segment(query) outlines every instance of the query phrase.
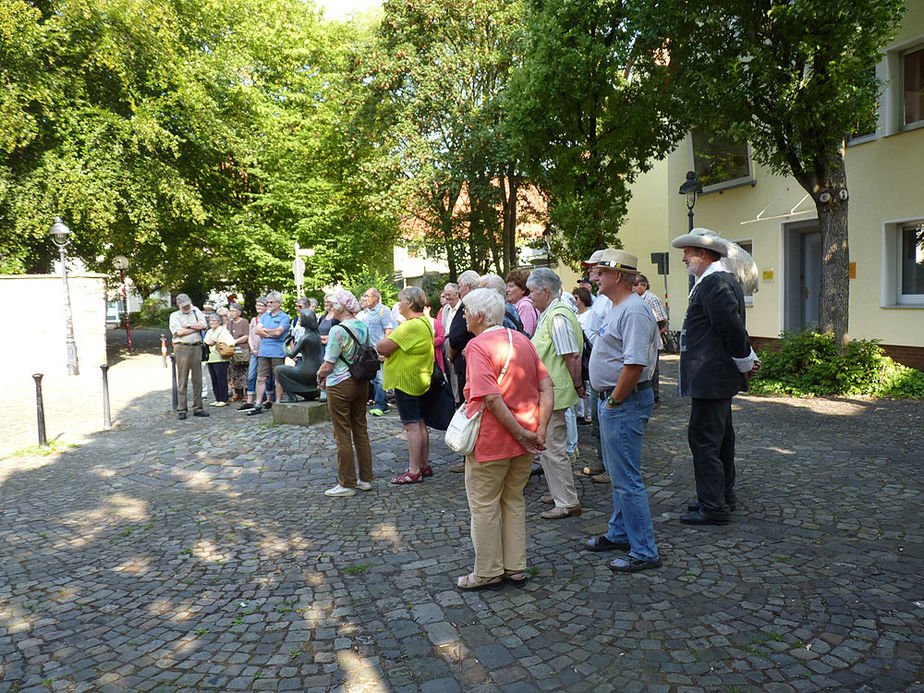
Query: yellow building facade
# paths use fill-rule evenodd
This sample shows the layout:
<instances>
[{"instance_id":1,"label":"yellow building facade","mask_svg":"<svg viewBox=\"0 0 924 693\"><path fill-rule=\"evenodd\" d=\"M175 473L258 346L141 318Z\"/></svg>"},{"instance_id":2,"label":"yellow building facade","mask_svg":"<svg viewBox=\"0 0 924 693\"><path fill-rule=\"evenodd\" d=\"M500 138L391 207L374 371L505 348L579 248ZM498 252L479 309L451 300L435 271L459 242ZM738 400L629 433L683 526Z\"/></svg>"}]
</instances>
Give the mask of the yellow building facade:
<instances>
[{"instance_id":1,"label":"yellow building facade","mask_svg":"<svg viewBox=\"0 0 924 693\"><path fill-rule=\"evenodd\" d=\"M691 169L709 181L709 168L719 159L726 163L695 202L694 225L709 228L752 251L761 276L758 292L748 297L747 328L753 337L774 338L785 330L798 331L817 324L821 247L815 205L794 178L775 175L752 160L747 145L738 145L736 150L704 153L692 133L672 153L636 181L627 219L620 233L624 248L638 255L654 292L668 298L672 329L680 329L687 302L688 278L679 250L670 248L670 240L688 230L688 213L684 197L677 192ZM920 368L924 365L924 250L912 240L924 227L924 76L924 0L911 0L899 33L875 69L884 83L876 131L850 140L845 153L849 199L849 250L851 266L849 328L851 338L879 339L897 359ZM659 277L651 253L669 252L669 275Z\"/></svg>"}]
</instances>

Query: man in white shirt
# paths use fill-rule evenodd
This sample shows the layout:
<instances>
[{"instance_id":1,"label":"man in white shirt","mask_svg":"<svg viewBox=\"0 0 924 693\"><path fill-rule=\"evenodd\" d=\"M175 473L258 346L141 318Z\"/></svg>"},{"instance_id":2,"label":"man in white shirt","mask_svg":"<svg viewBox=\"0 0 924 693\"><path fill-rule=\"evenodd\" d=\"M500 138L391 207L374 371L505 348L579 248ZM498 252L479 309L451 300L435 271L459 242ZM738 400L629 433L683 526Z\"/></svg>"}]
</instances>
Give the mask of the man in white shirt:
<instances>
[{"instance_id":1,"label":"man in white shirt","mask_svg":"<svg viewBox=\"0 0 924 693\"><path fill-rule=\"evenodd\" d=\"M172 313L169 320L169 327L173 337L173 343L177 373L178 411L178 418L184 421L187 417L188 406L187 397L187 381L191 377L193 385L193 415L199 417L209 417L208 413L203 410L202 397L202 335L201 331L208 328L203 315L192 303L188 295L181 293L176 296L177 310Z\"/></svg>"}]
</instances>

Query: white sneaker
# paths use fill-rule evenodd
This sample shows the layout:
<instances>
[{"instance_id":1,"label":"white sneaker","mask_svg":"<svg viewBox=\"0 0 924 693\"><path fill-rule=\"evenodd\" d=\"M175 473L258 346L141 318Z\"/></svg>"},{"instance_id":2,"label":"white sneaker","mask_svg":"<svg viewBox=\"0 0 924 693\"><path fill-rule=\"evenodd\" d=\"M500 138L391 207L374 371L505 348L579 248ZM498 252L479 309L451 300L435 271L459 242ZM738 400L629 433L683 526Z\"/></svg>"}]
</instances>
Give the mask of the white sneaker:
<instances>
[{"instance_id":1,"label":"white sneaker","mask_svg":"<svg viewBox=\"0 0 924 693\"><path fill-rule=\"evenodd\" d=\"M210 405L207 406L211 406L214 407L219 406L219 402L215 401L212 402L208 404Z\"/></svg>"},{"instance_id":2,"label":"white sneaker","mask_svg":"<svg viewBox=\"0 0 924 693\"><path fill-rule=\"evenodd\" d=\"M349 497L356 494L356 489L343 487L338 483L338 484L324 492L326 496L333 497Z\"/></svg>"},{"instance_id":3,"label":"white sneaker","mask_svg":"<svg viewBox=\"0 0 924 693\"><path fill-rule=\"evenodd\" d=\"M356 489L363 491L368 491L372 489L372 483L366 481L358 480L356 483Z\"/></svg>"},{"instance_id":4,"label":"white sneaker","mask_svg":"<svg viewBox=\"0 0 924 693\"><path fill-rule=\"evenodd\" d=\"M218 407L224 407L228 405L228 403L223 401L217 401L213 403L213 406Z\"/></svg>"}]
</instances>

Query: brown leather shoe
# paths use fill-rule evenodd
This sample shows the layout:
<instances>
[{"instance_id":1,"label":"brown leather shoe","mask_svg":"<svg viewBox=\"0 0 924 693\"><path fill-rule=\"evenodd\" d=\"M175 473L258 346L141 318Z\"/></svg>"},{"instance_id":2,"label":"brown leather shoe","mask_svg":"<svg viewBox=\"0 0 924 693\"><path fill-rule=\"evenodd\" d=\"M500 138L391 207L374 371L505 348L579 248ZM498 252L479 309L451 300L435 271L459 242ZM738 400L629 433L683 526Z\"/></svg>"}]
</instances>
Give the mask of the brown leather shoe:
<instances>
[{"instance_id":1,"label":"brown leather shoe","mask_svg":"<svg viewBox=\"0 0 924 693\"><path fill-rule=\"evenodd\" d=\"M611 483L610 476L604 472L604 473L594 475L591 480L595 483Z\"/></svg>"},{"instance_id":2,"label":"brown leather shoe","mask_svg":"<svg viewBox=\"0 0 924 693\"><path fill-rule=\"evenodd\" d=\"M554 500L551 496L547 495L545 495L540 498L540 502L547 505L554 505Z\"/></svg>"},{"instance_id":3,"label":"brown leather shoe","mask_svg":"<svg viewBox=\"0 0 924 693\"><path fill-rule=\"evenodd\" d=\"M562 519L573 516L580 516L582 513L582 508L580 504L569 507L556 507L541 514L541 518L551 520L558 519Z\"/></svg>"}]
</instances>

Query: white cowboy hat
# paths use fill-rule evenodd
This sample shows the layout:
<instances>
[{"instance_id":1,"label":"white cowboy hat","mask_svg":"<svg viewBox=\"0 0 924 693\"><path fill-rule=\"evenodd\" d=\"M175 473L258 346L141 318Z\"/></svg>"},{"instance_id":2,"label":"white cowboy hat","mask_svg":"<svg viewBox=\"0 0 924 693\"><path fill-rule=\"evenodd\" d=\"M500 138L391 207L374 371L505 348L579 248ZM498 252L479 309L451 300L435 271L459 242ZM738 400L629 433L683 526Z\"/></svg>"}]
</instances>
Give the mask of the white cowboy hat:
<instances>
[{"instance_id":1,"label":"white cowboy hat","mask_svg":"<svg viewBox=\"0 0 924 693\"><path fill-rule=\"evenodd\" d=\"M595 250L592 254L588 260L581 261L581 265L586 267L590 267L594 266L598 263L601 258L604 251L602 250Z\"/></svg>"},{"instance_id":2,"label":"white cowboy hat","mask_svg":"<svg viewBox=\"0 0 924 693\"><path fill-rule=\"evenodd\" d=\"M678 248L693 247L706 249L718 253L721 257L726 257L728 253L728 241L721 238L714 230L698 227L688 233L674 239L671 243L673 247Z\"/></svg>"}]
</instances>

